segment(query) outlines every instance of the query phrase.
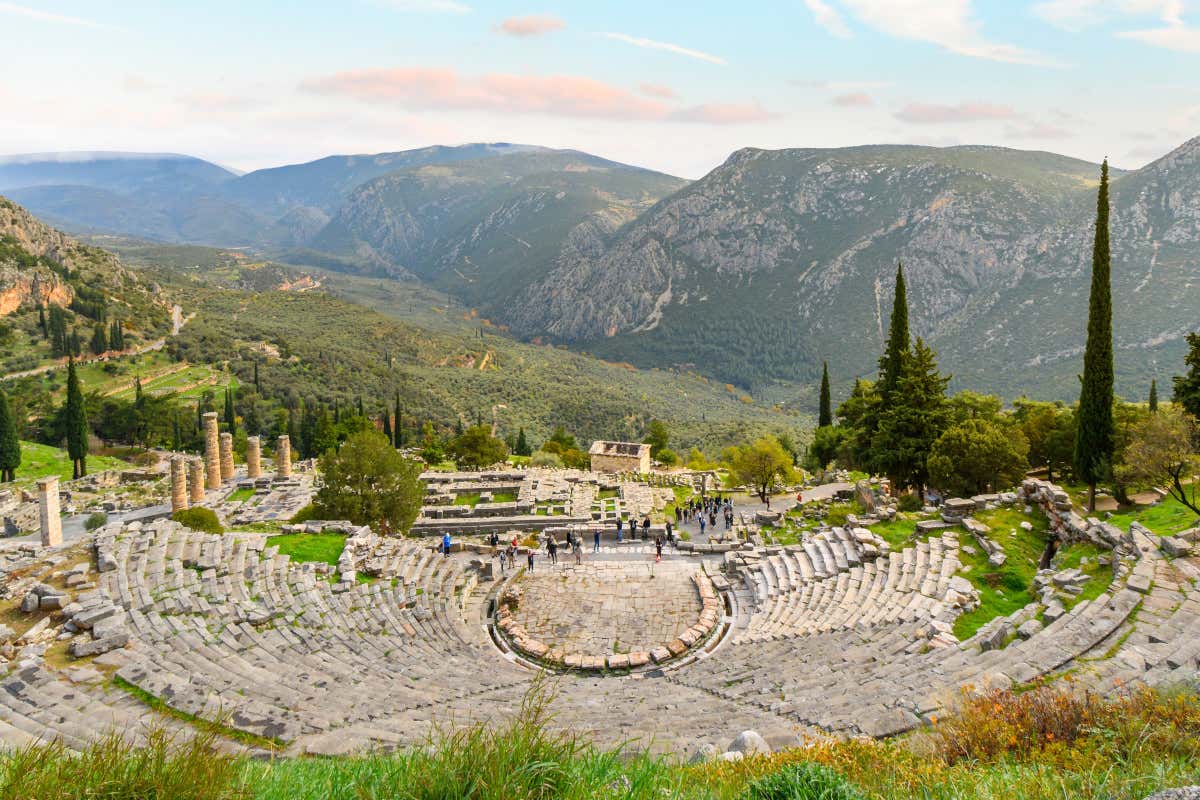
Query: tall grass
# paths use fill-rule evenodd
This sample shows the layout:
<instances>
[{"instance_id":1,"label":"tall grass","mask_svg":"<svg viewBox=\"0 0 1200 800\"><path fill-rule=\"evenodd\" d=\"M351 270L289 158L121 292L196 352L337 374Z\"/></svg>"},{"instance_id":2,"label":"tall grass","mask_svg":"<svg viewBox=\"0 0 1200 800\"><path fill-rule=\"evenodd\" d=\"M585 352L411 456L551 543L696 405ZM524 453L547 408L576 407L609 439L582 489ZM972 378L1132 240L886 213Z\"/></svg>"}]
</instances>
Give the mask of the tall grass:
<instances>
[{"instance_id":1,"label":"tall grass","mask_svg":"<svg viewBox=\"0 0 1200 800\"><path fill-rule=\"evenodd\" d=\"M1135 690L1110 699L1074 690L1069 685L1021 693L997 692L964 695L959 709L924 732L899 740L816 740L803 747L776 754L687 766L626 748L598 749L579 734L555 728L553 685L539 680L510 721L434 730L420 748L354 758L253 760L215 753L212 734L184 741L160 732L150 733L148 745L135 749L115 734L74 755L58 744L32 746L0 756L0 800L410 800L892 800L1071 800L1075 799L1139 800L1161 788L1200 783L1200 702L1193 688L1174 691Z\"/></svg>"},{"instance_id":2,"label":"tall grass","mask_svg":"<svg viewBox=\"0 0 1200 800\"><path fill-rule=\"evenodd\" d=\"M149 732L145 746L132 748L117 731L95 742L80 754L71 754L61 743L33 744L0 757L0 800L192 800L240 800L251 796L241 787L242 761L214 752L214 737L203 733L187 741L180 741L161 729Z\"/></svg>"}]
</instances>

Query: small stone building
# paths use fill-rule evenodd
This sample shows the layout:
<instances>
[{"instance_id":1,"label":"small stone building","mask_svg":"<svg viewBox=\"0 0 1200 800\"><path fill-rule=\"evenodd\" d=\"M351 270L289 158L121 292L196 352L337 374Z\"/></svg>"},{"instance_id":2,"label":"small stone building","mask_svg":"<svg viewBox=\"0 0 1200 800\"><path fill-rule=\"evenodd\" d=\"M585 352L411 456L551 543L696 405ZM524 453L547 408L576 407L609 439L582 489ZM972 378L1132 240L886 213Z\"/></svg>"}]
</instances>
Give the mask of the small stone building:
<instances>
[{"instance_id":1,"label":"small stone building","mask_svg":"<svg viewBox=\"0 0 1200 800\"><path fill-rule=\"evenodd\" d=\"M642 443L595 441L589 450L591 470L595 472L612 473L628 472L649 473L651 464L650 445Z\"/></svg>"}]
</instances>

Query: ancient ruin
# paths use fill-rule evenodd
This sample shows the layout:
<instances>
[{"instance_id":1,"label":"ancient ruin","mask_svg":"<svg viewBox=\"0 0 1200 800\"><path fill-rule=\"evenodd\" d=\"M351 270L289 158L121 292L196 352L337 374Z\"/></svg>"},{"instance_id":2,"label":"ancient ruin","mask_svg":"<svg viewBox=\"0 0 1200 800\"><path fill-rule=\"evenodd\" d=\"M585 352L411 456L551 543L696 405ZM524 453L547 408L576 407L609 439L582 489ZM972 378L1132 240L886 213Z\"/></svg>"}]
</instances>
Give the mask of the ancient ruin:
<instances>
[{"instance_id":1,"label":"ancient ruin","mask_svg":"<svg viewBox=\"0 0 1200 800\"><path fill-rule=\"evenodd\" d=\"M603 441L594 441L589 450L590 462L592 471L606 473L649 473L651 465L650 445L642 443Z\"/></svg>"},{"instance_id":2,"label":"ancient ruin","mask_svg":"<svg viewBox=\"0 0 1200 800\"><path fill-rule=\"evenodd\" d=\"M222 477L218 420L216 412L207 412L202 415L205 440L204 462L207 488L214 489L221 487Z\"/></svg>"},{"instance_id":3,"label":"ancient ruin","mask_svg":"<svg viewBox=\"0 0 1200 800\"><path fill-rule=\"evenodd\" d=\"M962 685L1010 687L1071 672L1079 684L1105 691L1128 683L1169 684L1200 676L1200 560L1192 555L1194 534L1161 539L1135 525L1129 532L1075 515L1060 488L1030 479L1016 492L946 502L907 542L893 547L870 530L895 510L881 502L874 516L815 526L792 545L767 545L771 526L740 510L733 529L655 549L662 522L631 538L627 522L661 510L672 489L644 479L574 471L515 471L486 473L430 473L421 537L386 537L343 521L284 525L284 532L332 532L347 537L338 565L293 562L260 533L199 534L167 519L106 525L73 545L26 548L0 556L0 568L23 576L5 585L28 605L60 608L43 629L14 644L12 670L0 673L0 741L18 745L37 737L59 737L72 749L114 728L136 741L152 720L187 735L186 717L224 721L239 732L277 742L287 754L337 754L416 744L429 729L432 708L458 723L513 714L539 671L593 676L559 683L556 719L609 745L633 739L685 755L750 728L781 745L815 733L888 736L923 726L940 713ZM958 640L956 620L979 604L978 594L962 571L967 548L1002 554L1006 536L982 529L975 515L996 508L1048 519L1051 534L1065 542L1085 539L1103 551L1106 585L1080 600L1085 575L1069 569L1043 569L1034 601ZM252 500L214 505L226 520L263 506L279 520L301 493L312 494L311 474L301 470L297 477L243 482ZM484 533L494 519L539 521L518 533L504 532L502 550L516 537L515 564L502 563ZM40 662L46 643L63 635L78 665L69 675ZM184 717L160 715L129 694L108 689L104 669ZM67 591L52 595L38 588L38 564L67 572ZM438 553L443 523L455 522L453 554ZM223 747L254 752L253 740L222 739ZM56 481L49 480L43 495L57 499ZM557 543L556 564L547 557L550 538Z\"/></svg>"}]
</instances>

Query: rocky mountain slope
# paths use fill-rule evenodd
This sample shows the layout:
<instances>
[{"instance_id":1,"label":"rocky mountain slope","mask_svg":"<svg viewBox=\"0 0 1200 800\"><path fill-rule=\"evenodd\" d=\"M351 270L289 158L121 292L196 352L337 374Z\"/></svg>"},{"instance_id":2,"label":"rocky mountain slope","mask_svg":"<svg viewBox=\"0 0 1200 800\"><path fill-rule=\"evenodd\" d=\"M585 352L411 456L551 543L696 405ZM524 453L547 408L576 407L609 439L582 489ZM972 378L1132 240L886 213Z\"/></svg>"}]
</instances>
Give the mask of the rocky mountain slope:
<instances>
[{"instance_id":1,"label":"rocky mountain slope","mask_svg":"<svg viewBox=\"0 0 1200 800\"><path fill-rule=\"evenodd\" d=\"M522 304L510 306L507 321L525 335L549 334L595 352L644 364L694 363L701 370L744 385L768 378L812 379L825 358L842 379L871 373L883 340L897 260L906 265L914 331L932 341L959 384L1012 396L1024 391L1069 399L1083 337L1097 165L1049 154L980 147L938 148L881 146L828 150L737 151L723 166L660 203L591 254L565 252L545 279L526 290ZM1154 375L1177 366L1183 332L1196 327L1200 295L1200 164L1199 138L1136 173L1113 172L1113 238L1119 390L1138 397Z\"/></svg>"},{"instance_id":2,"label":"rocky mountain slope","mask_svg":"<svg viewBox=\"0 0 1200 800\"><path fill-rule=\"evenodd\" d=\"M143 281L107 251L84 244L47 225L7 198L0 196L0 317L4 318L7 334L0 372L31 368L50 356L49 344L38 328L38 306L57 305L66 309L68 327L87 341L93 327L107 328L112 321L122 320L131 347L170 328L170 299L155 285Z\"/></svg>"},{"instance_id":3,"label":"rocky mountain slope","mask_svg":"<svg viewBox=\"0 0 1200 800\"><path fill-rule=\"evenodd\" d=\"M537 150L477 160L421 166L390 172L355 189L325 228L310 243L311 248L341 255L374 273L404 276L413 274L492 314L520 297L528 285L542 278L564 251L597 252L611 234L661 198L684 185L682 180L572 151Z\"/></svg>"}]
</instances>

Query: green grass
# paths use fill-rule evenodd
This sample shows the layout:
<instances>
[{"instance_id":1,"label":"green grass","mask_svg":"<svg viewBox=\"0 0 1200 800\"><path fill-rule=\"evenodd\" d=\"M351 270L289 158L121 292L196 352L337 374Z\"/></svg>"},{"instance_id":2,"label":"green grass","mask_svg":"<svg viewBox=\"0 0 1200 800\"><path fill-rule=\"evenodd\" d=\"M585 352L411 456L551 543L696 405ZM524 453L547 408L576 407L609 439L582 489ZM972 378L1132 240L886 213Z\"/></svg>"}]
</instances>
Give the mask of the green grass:
<instances>
[{"instance_id":1,"label":"green grass","mask_svg":"<svg viewBox=\"0 0 1200 800\"><path fill-rule=\"evenodd\" d=\"M461 506L468 506L473 507L479 503L480 497L480 492L474 492L472 493L457 494L452 505Z\"/></svg>"},{"instance_id":2,"label":"green grass","mask_svg":"<svg viewBox=\"0 0 1200 800\"><path fill-rule=\"evenodd\" d=\"M1101 549L1089 542L1077 542L1060 549L1056 558L1056 563L1059 569L1078 568L1092 579L1083 584L1081 593L1068 599L1064 604L1065 608L1070 609L1083 600L1093 600L1105 592L1111 583L1113 575L1111 567L1098 565L1097 558L1109 552ZM1082 563L1086 557L1087 563Z\"/></svg>"},{"instance_id":3,"label":"green grass","mask_svg":"<svg viewBox=\"0 0 1200 800\"><path fill-rule=\"evenodd\" d=\"M980 593L980 607L957 617L953 633L961 640L974 635L982 626L996 617L1011 614L1034 600L1032 582L1046 541L1048 522L1041 514L1026 515L1018 509L1003 508L979 513L974 517L991 528L990 537L1004 548L1007 558L1005 565L998 570L989 565L987 556L967 531L959 534L960 547L959 558L963 565L962 573ZM1033 531L1025 531L1019 526L1025 520L1033 525ZM967 553L961 546L969 546L976 550L974 555Z\"/></svg>"},{"instance_id":4,"label":"green grass","mask_svg":"<svg viewBox=\"0 0 1200 800\"><path fill-rule=\"evenodd\" d=\"M885 540L893 550L898 551L903 549L911 544L916 532L916 519L908 519L898 515L895 520L887 521L882 521L873 525L869 526L869 530Z\"/></svg>"},{"instance_id":5,"label":"green grass","mask_svg":"<svg viewBox=\"0 0 1200 800\"><path fill-rule=\"evenodd\" d=\"M214 738L227 730L204 728L194 741L172 741L160 732L151 734L149 747L133 748L115 735L74 756L59 744L38 744L0 754L0 800L35 798L134 800L542 800L889 800L1062 800L1080 798L1139 800L1158 790L1200 782L1200 702L1193 691L1136 693L1116 698L1085 696L1063 701L1055 692L995 693L969 700L928 732L886 741L822 739L806 747L732 762L716 761L688 766L638 749L602 749L554 725L552 693L538 688L504 722L436 730L420 747L358 757L255 760L216 749ZM160 701L135 690L134 695L158 709Z\"/></svg>"},{"instance_id":6,"label":"green grass","mask_svg":"<svg viewBox=\"0 0 1200 800\"><path fill-rule=\"evenodd\" d=\"M244 488L236 490L226 497L226 501L240 503L250 499L254 496L255 490L251 488Z\"/></svg>"},{"instance_id":7,"label":"green grass","mask_svg":"<svg viewBox=\"0 0 1200 800\"><path fill-rule=\"evenodd\" d=\"M287 555L295 562L320 562L336 566L339 558L345 546L345 536L341 534L326 533L314 534L297 533L274 536L267 538L267 546L277 546L281 554Z\"/></svg>"},{"instance_id":8,"label":"green grass","mask_svg":"<svg viewBox=\"0 0 1200 800\"><path fill-rule=\"evenodd\" d=\"M599 489L597 496L600 500L612 498L617 498L619 495L619 489L613 488Z\"/></svg>"},{"instance_id":9,"label":"green grass","mask_svg":"<svg viewBox=\"0 0 1200 800\"><path fill-rule=\"evenodd\" d=\"M1193 512L1174 498L1169 496L1157 504L1139 509L1134 509L1115 513L1109 521L1124 531L1128 531L1132 522L1137 521L1154 533L1160 536L1169 536L1200 524Z\"/></svg>"},{"instance_id":10,"label":"green grass","mask_svg":"<svg viewBox=\"0 0 1200 800\"><path fill-rule=\"evenodd\" d=\"M29 442L21 441L22 461L16 472L17 483L30 483L39 478L56 475L62 480L70 480L72 476L72 466L65 449ZM133 465L121 460L106 456L89 456L87 460L88 472L93 473L113 469L130 469Z\"/></svg>"}]
</instances>

